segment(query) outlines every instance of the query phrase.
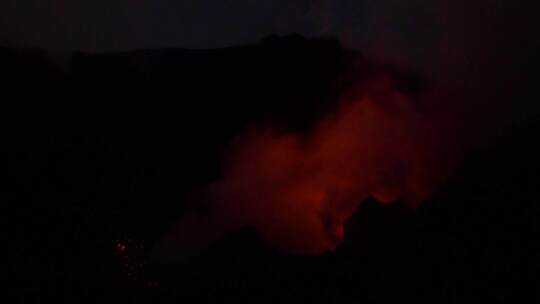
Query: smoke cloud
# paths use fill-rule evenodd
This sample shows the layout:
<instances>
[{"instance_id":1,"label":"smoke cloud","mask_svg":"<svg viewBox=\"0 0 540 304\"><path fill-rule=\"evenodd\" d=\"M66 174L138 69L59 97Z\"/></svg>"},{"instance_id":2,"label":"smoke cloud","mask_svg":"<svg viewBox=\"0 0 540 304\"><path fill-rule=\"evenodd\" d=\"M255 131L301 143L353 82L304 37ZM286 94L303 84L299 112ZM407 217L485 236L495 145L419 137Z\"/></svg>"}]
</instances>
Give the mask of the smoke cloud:
<instances>
[{"instance_id":1,"label":"smoke cloud","mask_svg":"<svg viewBox=\"0 0 540 304\"><path fill-rule=\"evenodd\" d=\"M538 49L525 39L530 30L525 21L518 21L520 9L508 1L492 7L481 1L466 5L461 1L414 1L405 3L389 1L365 1L358 7L322 1L310 12L320 20L322 34L337 35L347 45L356 45L372 54L414 67L430 81L430 92L420 96L403 93L392 84L391 77L377 77L359 85L341 102L337 110L329 114L308 134L285 133L268 126L254 126L238 137L232 144L224 166L222 178L209 186L205 198L208 213L189 213L179 224L178 240L203 244L243 225L253 225L270 241L285 251L306 254L315 254L334 249L343 237L343 224L370 195L385 204L400 202L415 206L430 196L448 177L465 149L480 145L506 125L537 111L523 96L531 96L530 64L522 62L534 56L518 56ZM358 19L367 24L358 25Z\"/></svg>"},{"instance_id":2,"label":"smoke cloud","mask_svg":"<svg viewBox=\"0 0 540 304\"><path fill-rule=\"evenodd\" d=\"M396 89L389 78L379 77L353 90L334 112L329 114L308 134L285 133L268 126L252 127L232 142L223 170L223 177L209 186L206 198L210 212L206 214L188 214L180 223L177 236L181 241L193 244L200 242L204 243L245 225L255 226L269 241L288 252L307 254L316 254L335 249L343 237L343 225L366 198L371 196L386 204L401 202L413 207L419 204L430 195L435 188L443 182L452 166L451 140L442 127L442 117L434 113L434 109L425 106L424 97L408 95Z\"/></svg>"}]
</instances>

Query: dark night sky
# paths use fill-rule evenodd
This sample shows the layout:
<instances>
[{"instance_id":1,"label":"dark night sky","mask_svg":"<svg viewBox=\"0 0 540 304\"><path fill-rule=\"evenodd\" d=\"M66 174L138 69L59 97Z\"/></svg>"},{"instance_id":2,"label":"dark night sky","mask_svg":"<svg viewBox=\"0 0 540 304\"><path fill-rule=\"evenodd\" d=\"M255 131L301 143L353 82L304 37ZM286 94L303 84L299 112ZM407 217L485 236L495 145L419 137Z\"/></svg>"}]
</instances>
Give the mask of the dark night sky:
<instances>
[{"instance_id":1,"label":"dark night sky","mask_svg":"<svg viewBox=\"0 0 540 304\"><path fill-rule=\"evenodd\" d=\"M165 47L210 48L257 42L263 37L273 33L282 34L296 32L309 36L325 34L338 36L347 43L359 46L376 42L380 33L397 43L398 36L413 38L415 43L425 43L435 38L440 17L437 11L441 0L430 1L422 0L407 1L391 0L334 1L326 0L202 0L194 1L172 0L116 0L112 1L54 0L5 0L0 3L0 42L19 45L36 46L52 49L113 50L123 49Z\"/></svg>"},{"instance_id":2,"label":"dark night sky","mask_svg":"<svg viewBox=\"0 0 540 304\"><path fill-rule=\"evenodd\" d=\"M178 47L191 48L213 48L255 43L271 34L300 33L307 36L331 35L339 37L345 45L414 65L425 71L431 71L442 67L432 67L434 62L441 62L440 56L456 58L454 63L476 60L480 57L499 56L497 49L504 47L507 51L532 49L518 44L532 42L532 0L479 0L475 1L455 0L345 0L341 1L323 0L201 0L195 1L173 0L100 0L94 1L72 0L2 0L0 4L0 45L39 47L51 50L109 51L148 48ZM445 54L440 54L443 47Z\"/></svg>"},{"instance_id":3,"label":"dark night sky","mask_svg":"<svg viewBox=\"0 0 540 304\"><path fill-rule=\"evenodd\" d=\"M256 43L268 35L298 33L310 37L325 35L338 37L345 46L360 49L368 53L411 66L441 83L461 84L496 75L499 88L511 80L517 83L524 81L517 78L509 80L508 75L521 75L524 68L529 69L539 49L533 5L534 1L528 0L344 0L340 1L324 0L201 0L195 1L173 0L2 0L0 4L0 45L44 48L49 50L116 51L121 50L176 47L185 48L215 48Z\"/></svg>"}]
</instances>

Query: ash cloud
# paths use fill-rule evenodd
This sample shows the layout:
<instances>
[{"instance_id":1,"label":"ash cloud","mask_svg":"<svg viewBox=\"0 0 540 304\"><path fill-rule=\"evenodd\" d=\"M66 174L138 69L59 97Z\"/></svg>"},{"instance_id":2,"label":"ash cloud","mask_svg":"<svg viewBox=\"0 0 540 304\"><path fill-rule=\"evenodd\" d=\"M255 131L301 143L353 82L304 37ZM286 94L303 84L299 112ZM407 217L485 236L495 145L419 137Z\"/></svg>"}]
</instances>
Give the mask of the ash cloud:
<instances>
[{"instance_id":1,"label":"ash cloud","mask_svg":"<svg viewBox=\"0 0 540 304\"><path fill-rule=\"evenodd\" d=\"M282 132L269 126L253 126L233 141L225 161L222 178L208 186L205 197L210 213L201 215L189 213L180 223L175 237L182 242L198 246L217 238L228 232L247 225L256 227L268 240L284 251L305 254L317 254L335 249L343 237L343 225L366 198L373 197L385 204L400 202L416 206L429 196L447 177L453 165L455 155L451 151L455 144L442 124L443 118L432 108L424 106L424 97L405 94L394 87L389 75L375 77L353 88L335 111L325 116L312 131L305 134Z\"/></svg>"},{"instance_id":2,"label":"ash cloud","mask_svg":"<svg viewBox=\"0 0 540 304\"><path fill-rule=\"evenodd\" d=\"M518 67L523 58L516 56L532 43L519 44L520 38L512 35L516 30L531 31L520 22L515 24L519 9L508 2L489 5L481 1L469 4L459 1L413 1L387 1L340 2L317 1L308 13L319 26L319 34L339 36L345 45L362 47L380 60L412 66L429 80L429 88L423 95L405 94L396 89L383 76L368 76L369 81L359 84L334 113L330 113L308 134L283 133L266 126L254 126L235 140L226 159L222 178L209 186L206 198L210 214L201 216L190 214L180 224L178 239L195 239L202 244L242 225L254 225L269 240L285 251L308 254L315 254L334 249L343 237L343 224L367 197L374 197L383 203L406 202L412 206L418 205L441 186L451 173L463 153L485 143L523 114L534 115L536 107L521 100L531 89L530 83L518 81L530 79L530 67L519 74ZM193 231L205 231L193 238Z\"/></svg>"}]
</instances>

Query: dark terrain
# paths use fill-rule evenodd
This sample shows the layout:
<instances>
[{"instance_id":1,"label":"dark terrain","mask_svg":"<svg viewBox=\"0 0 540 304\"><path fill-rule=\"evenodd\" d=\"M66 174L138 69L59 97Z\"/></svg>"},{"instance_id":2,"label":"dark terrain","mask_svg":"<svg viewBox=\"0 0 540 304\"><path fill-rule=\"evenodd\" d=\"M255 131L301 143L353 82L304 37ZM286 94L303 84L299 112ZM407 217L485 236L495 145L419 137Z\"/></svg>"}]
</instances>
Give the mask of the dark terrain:
<instances>
[{"instance_id":1,"label":"dark terrain","mask_svg":"<svg viewBox=\"0 0 540 304\"><path fill-rule=\"evenodd\" d=\"M342 92L365 76L354 73L352 65L369 75L382 71L395 75L396 88L415 95L426 83L404 69L372 62L357 52L344 50L336 40L270 37L257 45L204 51L176 49L100 54L51 55L43 51L0 48L1 100L2 201L7 271L2 271L14 302L38 301L51 296L60 301L101 302L113 299L137 302L177 302L188 295L217 300L256 298L265 302L319 302L394 303L400 300L433 303L462 303L466 301L516 302L523 297L538 300L540 244L540 147L537 143L540 125L533 121L515 124L484 145L471 151L453 177L434 197L414 211L401 204L386 207L373 200L366 201L347 225L345 239L335 252L314 257L294 256L279 252L250 226L226 236L189 261L163 263L152 249L192 204L192 196L220 176L221 156L232 138L252 123L273 122L285 130L308 131L322 115L333 109Z\"/></svg>"}]
</instances>

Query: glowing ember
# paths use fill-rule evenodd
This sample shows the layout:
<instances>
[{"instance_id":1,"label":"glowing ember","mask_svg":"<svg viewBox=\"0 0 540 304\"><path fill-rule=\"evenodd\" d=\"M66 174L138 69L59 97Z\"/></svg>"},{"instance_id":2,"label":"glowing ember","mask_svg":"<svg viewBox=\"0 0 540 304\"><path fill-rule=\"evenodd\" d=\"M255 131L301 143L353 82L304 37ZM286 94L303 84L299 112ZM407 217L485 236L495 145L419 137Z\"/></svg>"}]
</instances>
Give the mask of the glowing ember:
<instances>
[{"instance_id":1,"label":"glowing ember","mask_svg":"<svg viewBox=\"0 0 540 304\"><path fill-rule=\"evenodd\" d=\"M113 240L114 248L114 253L113 255L122 272L126 277L129 285L152 288L158 286L158 283L147 278L146 271L147 262L143 244L130 237L122 240Z\"/></svg>"}]
</instances>

